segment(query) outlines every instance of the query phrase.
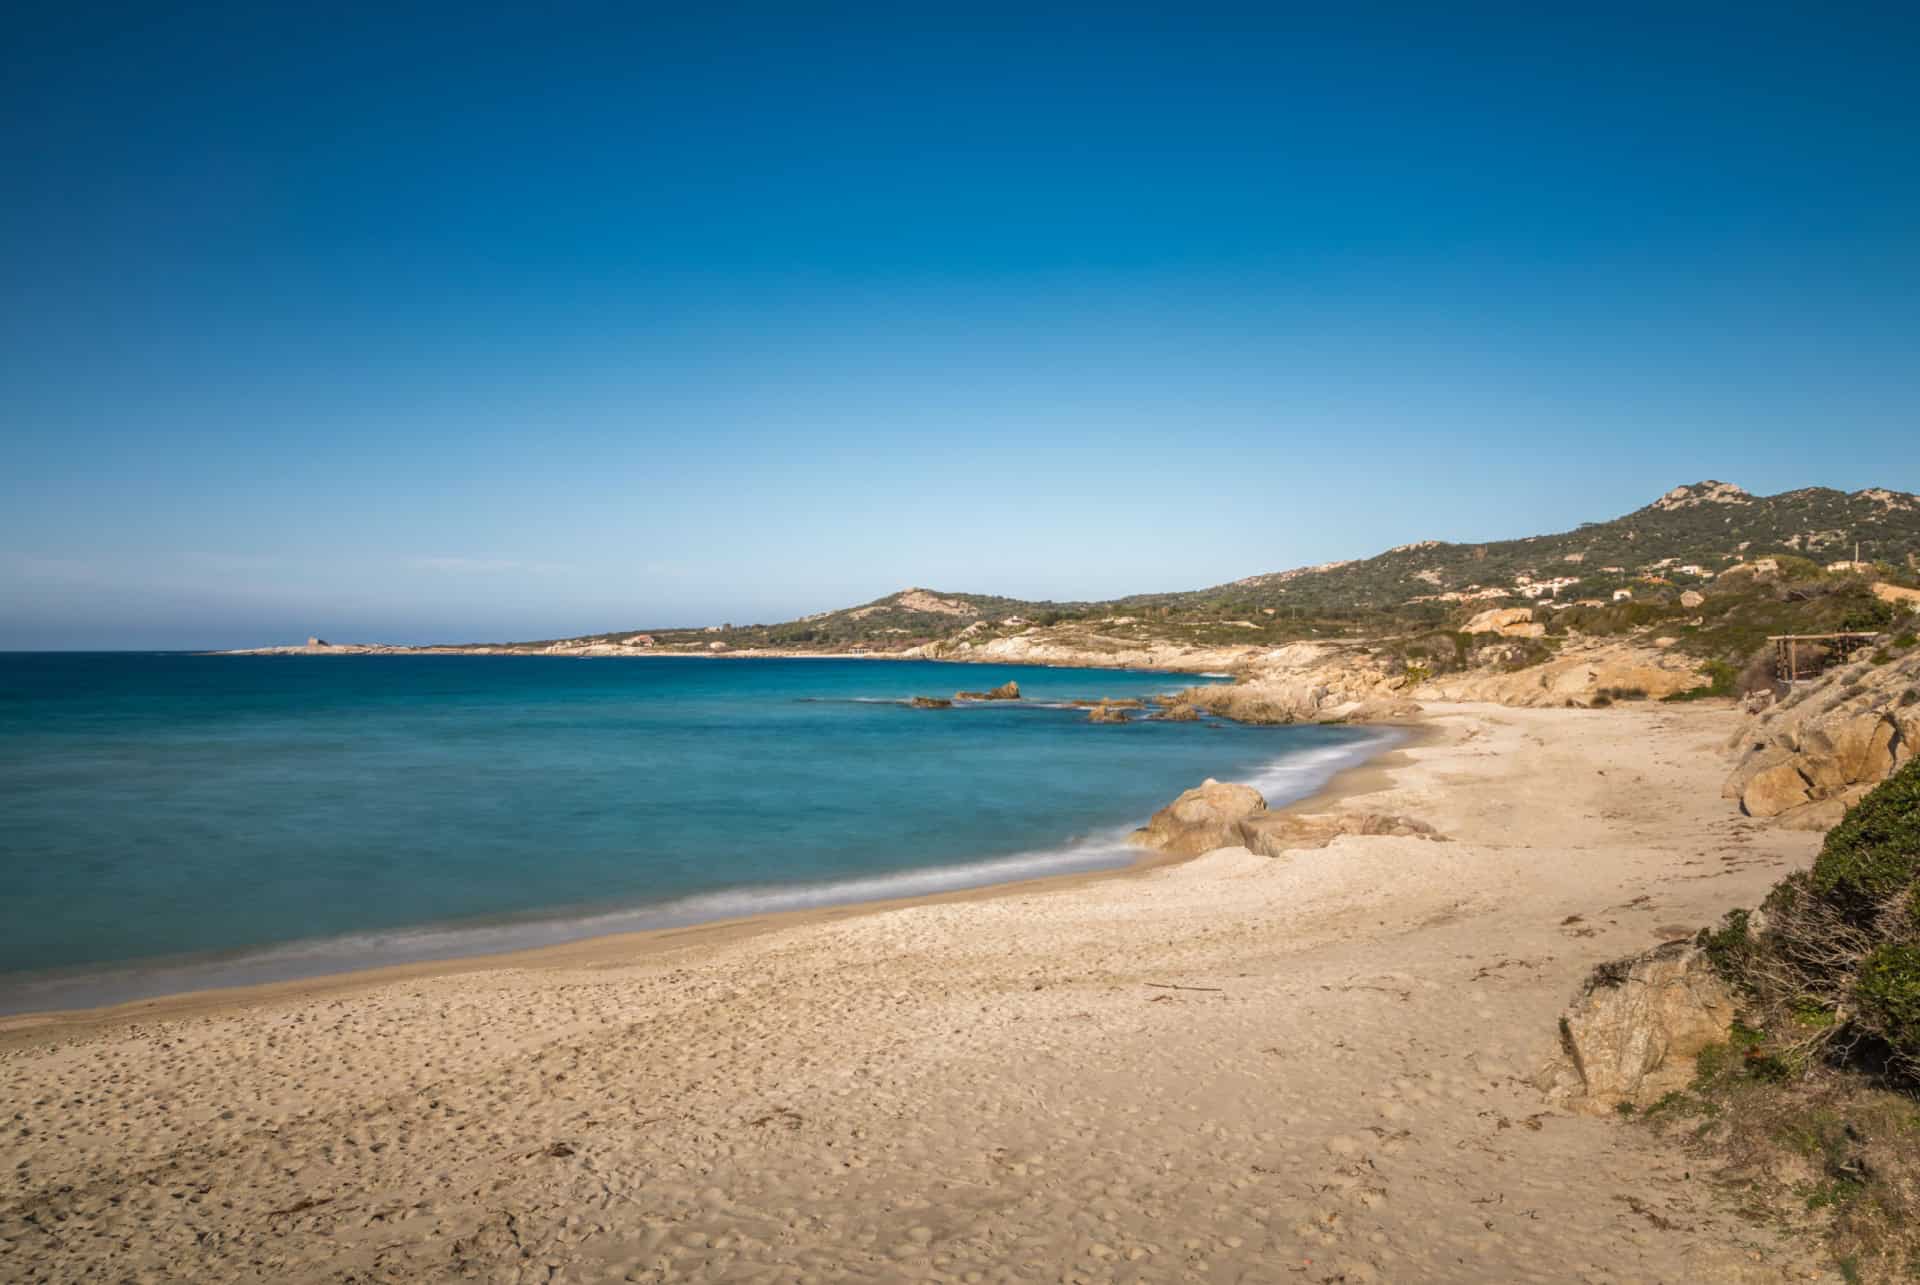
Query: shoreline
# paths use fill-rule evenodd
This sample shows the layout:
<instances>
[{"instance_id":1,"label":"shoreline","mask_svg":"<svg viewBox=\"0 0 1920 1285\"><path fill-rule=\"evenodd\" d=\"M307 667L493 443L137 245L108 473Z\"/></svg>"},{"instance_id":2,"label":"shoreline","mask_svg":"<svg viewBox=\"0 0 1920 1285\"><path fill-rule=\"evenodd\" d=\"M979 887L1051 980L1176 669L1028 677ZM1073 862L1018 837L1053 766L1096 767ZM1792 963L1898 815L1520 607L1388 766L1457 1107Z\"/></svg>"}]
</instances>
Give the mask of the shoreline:
<instances>
[{"instance_id":1,"label":"shoreline","mask_svg":"<svg viewBox=\"0 0 1920 1285\"><path fill-rule=\"evenodd\" d=\"M369 976L81 1014L0 1039L0 1094L19 1106L0 1185L0 1239L25 1277L304 1281L448 1279L685 1282L816 1278L991 1280L1015 1263L1049 1263L1090 1281L1421 1280L1783 1280L1832 1270L1815 1241L1760 1235L1678 1141L1556 1106L1542 1095L1539 1072L1557 1056L1556 1019L1596 965L1712 923L1812 857L1819 836L1755 823L1719 797L1736 710L1694 704L1594 710L1429 704L1422 732L1293 806L1378 811L1426 821L1444 838L1354 834L1268 858L1236 847L1138 869L660 936L451 971Z\"/></svg>"},{"instance_id":2,"label":"shoreline","mask_svg":"<svg viewBox=\"0 0 1920 1285\"><path fill-rule=\"evenodd\" d=\"M1137 858L1122 865L1025 876L908 895L850 900L638 929L599 931L548 944L462 952L410 961L328 968L292 977L182 988L148 996L0 1014L0 1049L43 1032L93 1028L119 1022L208 1013L284 999L350 993L394 982L487 972L496 969L591 967L692 946L716 945L760 934L927 905L942 905L1067 889L1104 880L1132 877L1194 859L1139 849ZM1383 787L1404 752L1430 739L1433 731L1416 720L1368 725L1383 731L1379 741L1300 798L1273 807L1274 812L1313 811ZM108 978L210 970L221 966L217 960L140 968L135 964L79 970L38 983L83 988ZM513 925L530 932L587 919L528 919ZM284 943L232 959L232 967L271 956L274 950L303 943ZM961 873L973 866L957 864L943 869ZM626 913L641 914L664 907L640 907ZM903 878L935 871L898 871ZM422 926L417 932L458 931ZM1285 756L1268 766L1285 766Z\"/></svg>"}]
</instances>

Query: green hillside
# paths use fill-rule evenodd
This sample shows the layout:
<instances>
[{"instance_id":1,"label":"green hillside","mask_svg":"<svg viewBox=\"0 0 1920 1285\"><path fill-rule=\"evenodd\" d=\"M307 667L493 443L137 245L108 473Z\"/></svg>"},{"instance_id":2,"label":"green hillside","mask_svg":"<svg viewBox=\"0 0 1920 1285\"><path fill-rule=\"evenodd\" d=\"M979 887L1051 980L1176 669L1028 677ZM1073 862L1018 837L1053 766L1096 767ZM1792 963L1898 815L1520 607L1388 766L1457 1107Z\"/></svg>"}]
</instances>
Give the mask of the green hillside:
<instances>
[{"instance_id":1,"label":"green hillside","mask_svg":"<svg viewBox=\"0 0 1920 1285\"><path fill-rule=\"evenodd\" d=\"M1678 584L1699 584L1713 577L1678 570L1691 565L1716 575L1738 561L1800 557L1820 566L1854 558L1856 541L1863 559L1887 564L1890 571L1911 573L1920 552L1920 496L1874 489L1850 494L1826 488L1809 488L1769 497L1756 497L1728 484L1709 481L1674 489L1651 504L1614 520L1584 524L1569 532L1473 544L1422 541L1355 562L1258 576L1198 591L1127 598L1121 606L1140 606L1390 610L1444 599L1443 594L1519 586L1521 576L1534 581L1572 581L1551 591L1557 599L1605 596L1652 573Z\"/></svg>"},{"instance_id":2,"label":"green hillside","mask_svg":"<svg viewBox=\"0 0 1920 1285\"><path fill-rule=\"evenodd\" d=\"M1531 605L1550 636L1621 634L1658 628L1701 656L1740 661L1770 632L1879 627L1894 615L1869 592L1872 580L1920 584L1920 496L1878 489L1850 494L1822 487L1758 497L1726 483L1709 481L1678 487L1633 513L1559 533L1480 543L1422 542L1358 560L1272 573L1195 591L1137 595L1106 602L1046 602L914 588L867 603L782 623L646 630L651 646L677 650L772 648L831 652L896 651L957 636L982 642L1039 627L1062 626L1117 642L1274 643L1296 638L1452 636L1471 616L1492 606ZM620 631L571 641L619 641L635 631Z\"/></svg>"}]
</instances>

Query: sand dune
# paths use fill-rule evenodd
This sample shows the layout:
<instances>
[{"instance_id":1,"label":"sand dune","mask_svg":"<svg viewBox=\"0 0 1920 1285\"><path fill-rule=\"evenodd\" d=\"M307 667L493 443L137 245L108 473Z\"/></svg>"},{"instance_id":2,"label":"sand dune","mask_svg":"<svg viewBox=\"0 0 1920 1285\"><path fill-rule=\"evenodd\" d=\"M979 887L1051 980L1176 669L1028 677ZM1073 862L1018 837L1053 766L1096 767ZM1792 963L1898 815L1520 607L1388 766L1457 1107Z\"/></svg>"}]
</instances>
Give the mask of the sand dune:
<instances>
[{"instance_id":1,"label":"sand dune","mask_svg":"<svg viewBox=\"0 0 1920 1285\"><path fill-rule=\"evenodd\" d=\"M0 1187L0 1276L20 1280L981 1281L1774 1281L1817 1273L1820 1263L1737 1218L1681 1154L1629 1125L1550 1111L1529 1078L1551 1052L1556 1014L1590 965L1708 921L1809 857L1816 839L1740 819L1718 795L1732 713L1689 705L1589 711L1434 706L1432 740L1396 754L1365 804L1429 820L1454 841L1358 836L1275 859L1232 850L1132 874L663 942L605 941L487 967L159 1005L64 1022L0 1023L0 1092L8 1138Z\"/></svg>"}]
</instances>

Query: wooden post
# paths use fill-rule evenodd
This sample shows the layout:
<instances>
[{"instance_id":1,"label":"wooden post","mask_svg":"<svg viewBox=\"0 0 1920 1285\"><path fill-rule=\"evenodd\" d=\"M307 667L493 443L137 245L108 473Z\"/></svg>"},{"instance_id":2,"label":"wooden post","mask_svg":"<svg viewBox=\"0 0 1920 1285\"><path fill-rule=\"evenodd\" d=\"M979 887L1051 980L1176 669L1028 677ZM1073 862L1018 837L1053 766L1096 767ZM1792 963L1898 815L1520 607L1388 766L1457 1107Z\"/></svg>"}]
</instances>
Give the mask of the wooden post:
<instances>
[{"instance_id":1,"label":"wooden post","mask_svg":"<svg viewBox=\"0 0 1920 1285\"><path fill-rule=\"evenodd\" d=\"M1788 643L1789 663L1789 683L1797 681L1798 674L1797 665L1797 642L1790 639Z\"/></svg>"}]
</instances>

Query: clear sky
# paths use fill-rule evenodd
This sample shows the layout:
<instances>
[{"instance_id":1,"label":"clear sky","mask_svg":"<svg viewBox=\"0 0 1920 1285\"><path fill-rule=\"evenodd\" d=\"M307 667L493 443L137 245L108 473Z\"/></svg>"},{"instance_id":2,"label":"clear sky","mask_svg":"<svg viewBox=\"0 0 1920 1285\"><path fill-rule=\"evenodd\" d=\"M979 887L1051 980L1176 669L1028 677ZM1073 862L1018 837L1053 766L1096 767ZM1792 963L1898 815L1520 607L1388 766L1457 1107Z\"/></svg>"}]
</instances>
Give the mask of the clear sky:
<instances>
[{"instance_id":1,"label":"clear sky","mask_svg":"<svg viewBox=\"0 0 1920 1285\"><path fill-rule=\"evenodd\" d=\"M1196 586L1412 541L1526 535L1627 512L1674 484L1714 476L1764 493L1810 485L1920 487L1920 14L1913 4L1405 5L244 5L103 7L80 2L8 10L0 56L0 647L244 645L282 641L538 637L631 626L776 619L865 600L910 584L1057 599Z\"/></svg>"}]
</instances>

